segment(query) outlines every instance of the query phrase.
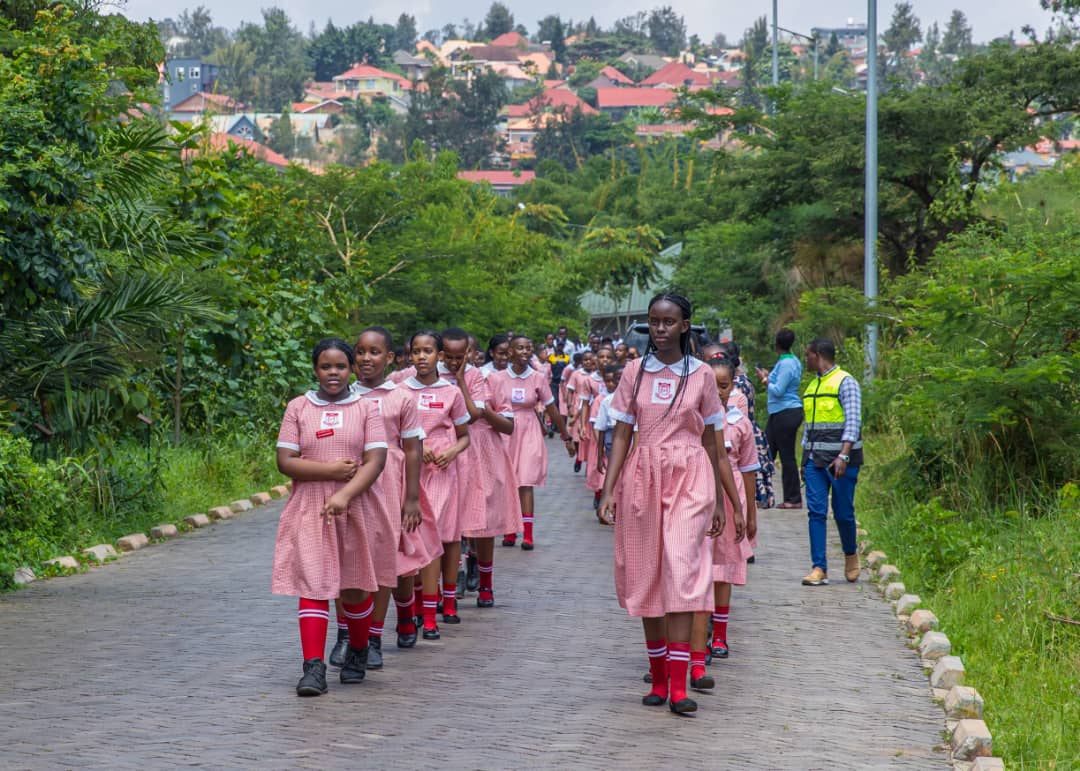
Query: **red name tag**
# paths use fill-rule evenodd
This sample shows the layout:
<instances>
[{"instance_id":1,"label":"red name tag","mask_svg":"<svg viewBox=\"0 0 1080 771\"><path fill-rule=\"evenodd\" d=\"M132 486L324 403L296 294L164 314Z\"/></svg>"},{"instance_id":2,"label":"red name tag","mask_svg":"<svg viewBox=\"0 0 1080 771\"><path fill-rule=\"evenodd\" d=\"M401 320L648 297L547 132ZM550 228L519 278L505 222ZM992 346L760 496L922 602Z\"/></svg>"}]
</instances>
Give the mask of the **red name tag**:
<instances>
[{"instance_id":1,"label":"red name tag","mask_svg":"<svg viewBox=\"0 0 1080 771\"><path fill-rule=\"evenodd\" d=\"M440 409L444 408L444 402L431 402L428 406L432 409Z\"/></svg>"},{"instance_id":2,"label":"red name tag","mask_svg":"<svg viewBox=\"0 0 1080 771\"><path fill-rule=\"evenodd\" d=\"M316 439L321 439L330 437L334 435L334 429L323 429L325 430L320 430L315 433Z\"/></svg>"}]
</instances>

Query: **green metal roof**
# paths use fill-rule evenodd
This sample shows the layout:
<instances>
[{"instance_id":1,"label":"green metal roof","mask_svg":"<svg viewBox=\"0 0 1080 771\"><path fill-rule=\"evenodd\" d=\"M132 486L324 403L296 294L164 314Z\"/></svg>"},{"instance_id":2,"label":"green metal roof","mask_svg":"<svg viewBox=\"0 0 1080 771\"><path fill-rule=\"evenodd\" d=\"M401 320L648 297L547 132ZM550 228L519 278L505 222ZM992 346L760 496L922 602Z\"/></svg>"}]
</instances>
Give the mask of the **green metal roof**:
<instances>
[{"instance_id":1,"label":"green metal roof","mask_svg":"<svg viewBox=\"0 0 1080 771\"><path fill-rule=\"evenodd\" d=\"M649 300L657 293L669 287L676 268L676 261L683 249L683 242L678 242L660 252L656 263L658 278L647 286L643 290L635 286L627 299L620 303L618 309L611 299L594 292L588 292L581 297L580 303L593 319L611 318L616 316L644 318L647 313Z\"/></svg>"}]
</instances>

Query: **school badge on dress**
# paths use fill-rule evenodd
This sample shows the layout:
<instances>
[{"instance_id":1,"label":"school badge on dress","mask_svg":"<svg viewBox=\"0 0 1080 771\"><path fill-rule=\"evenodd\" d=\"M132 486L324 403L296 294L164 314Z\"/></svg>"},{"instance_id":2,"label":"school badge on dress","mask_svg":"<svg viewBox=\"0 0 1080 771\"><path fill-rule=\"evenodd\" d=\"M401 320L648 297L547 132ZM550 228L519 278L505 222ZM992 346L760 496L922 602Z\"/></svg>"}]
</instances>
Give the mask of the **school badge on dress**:
<instances>
[{"instance_id":1,"label":"school badge on dress","mask_svg":"<svg viewBox=\"0 0 1080 771\"><path fill-rule=\"evenodd\" d=\"M443 409L444 403L440 401L436 401L437 397L436 394L427 392L420 392L417 405L419 410Z\"/></svg>"},{"instance_id":2,"label":"school badge on dress","mask_svg":"<svg viewBox=\"0 0 1080 771\"><path fill-rule=\"evenodd\" d=\"M651 400L652 404L667 404L671 402L675 395L677 380L659 378L653 381Z\"/></svg>"},{"instance_id":3,"label":"school badge on dress","mask_svg":"<svg viewBox=\"0 0 1080 771\"><path fill-rule=\"evenodd\" d=\"M517 404L523 404L526 400L526 388L513 388L511 392L511 402Z\"/></svg>"}]
</instances>

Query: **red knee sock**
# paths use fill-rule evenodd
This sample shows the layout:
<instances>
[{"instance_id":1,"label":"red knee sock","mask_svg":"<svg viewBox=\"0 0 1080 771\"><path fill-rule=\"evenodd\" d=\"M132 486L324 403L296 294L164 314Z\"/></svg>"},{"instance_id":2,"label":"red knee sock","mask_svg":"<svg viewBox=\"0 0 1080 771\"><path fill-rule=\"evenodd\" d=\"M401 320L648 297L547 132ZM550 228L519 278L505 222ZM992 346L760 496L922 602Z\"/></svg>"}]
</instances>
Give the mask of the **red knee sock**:
<instances>
[{"instance_id":1,"label":"red knee sock","mask_svg":"<svg viewBox=\"0 0 1080 771\"><path fill-rule=\"evenodd\" d=\"M445 582L442 595L443 601L443 615L457 615L456 608L456 583L450 584Z\"/></svg>"},{"instance_id":2,"label":"red knee sock","mask_svg":"<svg viewBox=\"0 0 1080 771\"><path fill-rule=\"evenodd\" d=\"M322 659L325 651L326 637L329 620L329 602L325 600L316 600L304 598L299 598L298 617L303 656L305 661L314 658Z\"/></svg>"},{"instance_id":3,"label":"red knee sock","mask_svg":"<svg viewBox=\"0 0 1080 771\"><path fill-rule=\"evenodd\" d=\"M424 594L422 602L423 612L423 623L425 629L433 629L437 628L436 616L438 601L438 595L434 594L430 595Z\"/></svg>"},{"instance_id":4,"label":"red knee sock","mask_svg":"<svg viewBox=\"0 0 1080 771\"><path fill-rule=\"evenodd\" d=\"M703 650L699 651L695 650L691 650L690 655L691 668L690 673L691 680L698 680L706 674L705 662L706 652Z\"/></svg>"},{"instance_id":5,"label":"red knee sock","mask_svg":"<svg viewBox=\"0 0 1080 771\"><path fill-rule=\"evenodd\" d=\"M377 622L372 620L369 630L369 638L377 638L381 639L384 629L384 622L382 621Z\"/></svg>"},{"instance_id":6,"label":"red knee sock","mask_svg":"<svg viewBox=\"0 0 1080 771\"><path fill-rule=\"evenodd\" d=\"M368 647L369 633L374 605L373 597L369 595L361 604L341 604L349 627L349 646L358 650Z\"/></svg>"},{"instance_id":7,"label":"red knee sock","mask_svg":"<svg viewBox=\"0 0 1080 771\"><path fill-rule=\"evenodd\" d=\"M667 659L668 651L665 639L650 641L646 641L649 660L649 665L652 682L652 688L649 695L654 694L666 699L668 695L668 666Z\"/></svg>"},{"instance_id":8,"label":"red knee sock","mask_svg":"<svg viewBox=\"0 0 1080 771\"><path fill-rule=\"evenodd\" d=\"M347 632L348 627L345 615L343 611L341 601L335 602L336 616L336 622L339 639L343 632Z\"/></svg>"},{"instance_id":9,"label":"red knee sock","mask_svg":"<svg viewBox=\"0 0 1080 771\"><path fill-rule=\"evenodd\" d=\"M524 533L523 542L531 544L533 543L533 532L534 516L532 512L523 512L522 520L523 522Z\"/></svg>"},{"instance_id":10,"label":"red knee sock","mask_svg":"<svg viewBox=\"0 0 1080 771\"><path fill-rule=\"evenodd\" d=\"M494 572L493 562L478 562L478 569L480 582L479 589L489 591L493 589L493 570Z\"/></svg>"},{"instance_id":11,"label":"red knee sock","mask_svg":"<svg viewBox=\"0 0 1080 771\"><path fill-rule=\"evenodd\" d=\"M669 699L673 704L687 697L687 677L690 660L689 642L669 642L668 650Z\"/></svg>"},{"instance_id":12,"label":"red knee sock","mask_svg":"<svg viewBox=\"0 0 1080 771\"><path fill-rule=\"evenodd\" d=\"M416 634L414 602L411 598L404 602L399 601L395 596L395 603L397 610L397 632L400 634Z\"/></svg>"},{"instance_id":13,"label":"red knee sock","mask_svg":"<svg viewBox=\"0 0 1080 771\"><path fill-rule=\"evenodd\" d=\"M718 643L722 644L726 646L727 642L727 630L730 610L730 606L723 606L717 605L712 616L713 628L713 642L714 646Z\"/></svg>"},{"instance_id":14,"label":"red knee sock","mask_svg":"<svg viewBox=\"0 0 1080 771\"><path fill-rule=\"evenodd\" d=\"M422 615L423 601L423 592L422 583L417 583L414 590L414 607L416 615Z\"/></svg>"}]
</instances>

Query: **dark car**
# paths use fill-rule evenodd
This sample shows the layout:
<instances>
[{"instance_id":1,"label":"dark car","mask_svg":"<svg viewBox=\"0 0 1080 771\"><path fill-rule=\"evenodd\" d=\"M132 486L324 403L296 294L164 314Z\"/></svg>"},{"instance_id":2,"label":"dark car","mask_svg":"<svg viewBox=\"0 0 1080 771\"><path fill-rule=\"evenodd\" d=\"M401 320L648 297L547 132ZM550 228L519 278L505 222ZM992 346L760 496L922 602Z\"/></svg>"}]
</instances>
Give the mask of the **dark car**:
<instances>
[{"instance_id":1,"label":"dark car","mask_svg":"<svg viewBox=\"0 0 1080 771\"><path fill-rule=\"evenodd\" d=\"M636 348L640 355L644 355L649 339L648 323L644 322L637 322L630 325L623 337L623 341L627 346ZM704 325L692 324L690 328L693 339L692 343L694 352L700 351L706 345L712 341Z\"/></svg>"}]
</instances>

